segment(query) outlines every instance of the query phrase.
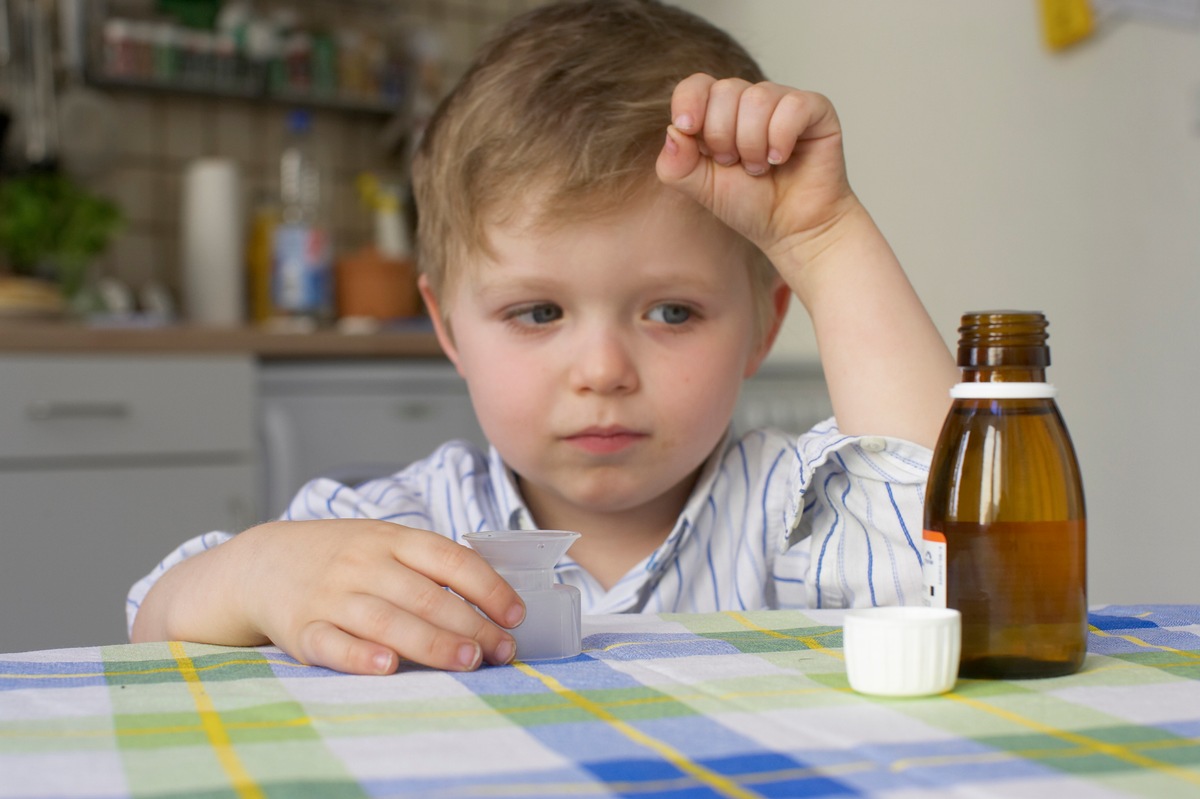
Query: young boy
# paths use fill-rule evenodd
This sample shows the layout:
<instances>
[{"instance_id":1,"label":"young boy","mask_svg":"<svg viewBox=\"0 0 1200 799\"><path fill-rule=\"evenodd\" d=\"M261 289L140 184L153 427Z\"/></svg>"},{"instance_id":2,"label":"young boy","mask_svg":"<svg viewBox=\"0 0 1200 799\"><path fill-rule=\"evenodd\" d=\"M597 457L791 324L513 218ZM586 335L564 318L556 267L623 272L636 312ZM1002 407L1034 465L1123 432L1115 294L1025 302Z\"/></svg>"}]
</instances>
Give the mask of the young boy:
<instances>
[{"instance_id":1,"label":"young boy","mask_svg":"<svg viewBox=\"0 0 1200 799\"><path fill-rule=\"evenodd\" d=\"M915 542L928 463L956 374L951 358L887 244L847 184L837 115L824 97L767 82L752 58L726 35L688 13L650 0L592 0L542 7L514 22L479 58L433 119L414 167L423 294L444 350L465 380L491 451L454 441L398 474L354 488L319 479L304 487L281 521L189 541L130 591L129 612L133 640L184 639L230 645L274 643L302 661L355 673L390 673L402 657L438 668L463 670L520 657L507 630L522 621L523 608L515 592L458 538L469 530L538 527L582 532L557 577L579 587L588 613L915 603L922 572ZM814 325L836 418L797 439L768 429L733 439L728 431L741 382L761 365L794 292Z\"/></svg>"}]
</instances>

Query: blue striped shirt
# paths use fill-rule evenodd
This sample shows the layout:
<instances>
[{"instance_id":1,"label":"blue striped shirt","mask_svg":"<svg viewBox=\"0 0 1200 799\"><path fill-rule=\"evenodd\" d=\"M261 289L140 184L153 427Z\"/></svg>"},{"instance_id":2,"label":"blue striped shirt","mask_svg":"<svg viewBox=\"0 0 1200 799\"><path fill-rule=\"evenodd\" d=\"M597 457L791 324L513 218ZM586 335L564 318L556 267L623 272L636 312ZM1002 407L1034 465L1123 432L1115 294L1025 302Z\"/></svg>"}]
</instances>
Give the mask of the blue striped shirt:
<instances>
[{"instance_id":1,"label":"blue striped shirt","mask_svg":"<svg viewBox=\"0 0 1200 799\"><path fill-rule=\"evenodd\" d=\"M930 450L896 438L843 436L831 419L799 437L770 429L755 430L738 437L727 435L705 464L690 497L665 542L607 591L567 555L556 568L557 580L580 588L584 613L651 612L691 612L779 608L919 604L923 579L918 545ZM534 522L512 474L493 447L488 453L467 442L453 441L396 474L351 488L329 479L315 479L302 488L283 516L288 519L372 518L435 531L456 540L469 530L534 529ZM229 533L211 532L185 543L131 589L128 605L129 625L157 576L184 558L232 538Z\"/></svg>"}]
</instances>

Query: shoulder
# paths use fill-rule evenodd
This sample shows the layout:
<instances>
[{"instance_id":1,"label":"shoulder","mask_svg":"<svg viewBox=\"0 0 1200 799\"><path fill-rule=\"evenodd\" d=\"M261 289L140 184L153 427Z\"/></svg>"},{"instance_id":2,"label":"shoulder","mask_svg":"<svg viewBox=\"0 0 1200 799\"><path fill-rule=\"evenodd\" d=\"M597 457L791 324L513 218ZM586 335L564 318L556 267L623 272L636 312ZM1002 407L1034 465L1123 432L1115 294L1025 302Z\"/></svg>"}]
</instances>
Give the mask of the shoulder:
<instances>
[{"instance_id":1,"label":"shoulder","mask_svg":"<svg viewBox=\"0 0 1200 799\"><path fill-rule=\"evenodd\" d=\"M724 441L718 454L719 459L725 468L740 467L749 470L763 469L782 463L794 463L799 457L798 445L799 435L773 428L758 428L728 436Z\"/></svg>"},{"instance_id":2,"label":"shoulder","mask_svg":"<svg viewBox=\"0 0 1200 799\"><path fill-rule=\"evenodd\" d=\"M489 479L491 466L487 452L470 442L462 440L452 440L441 445L427 456L406 466L393 474L378 478L360 486L360 490L372 487L392 487L405 486L416 487L445 482L457 483Z\"/></svg>"},{"instance_id":3,"label":"shoulder","mask_svg":"<svg viewBox=\"0 0 1200 799\"><path fill-rule=\"evenodd\" d=\"M316 478L303 486L288 508L285 518L294 519L317 518L377 518L397 521L429 515L427 508L438 498L448 494L459 495L480 481L489 481L489 457L479 447L466 441L454 440L441 445L429 455L394 472L351 486L327 477Z\"/></svg>"}]
</instances>

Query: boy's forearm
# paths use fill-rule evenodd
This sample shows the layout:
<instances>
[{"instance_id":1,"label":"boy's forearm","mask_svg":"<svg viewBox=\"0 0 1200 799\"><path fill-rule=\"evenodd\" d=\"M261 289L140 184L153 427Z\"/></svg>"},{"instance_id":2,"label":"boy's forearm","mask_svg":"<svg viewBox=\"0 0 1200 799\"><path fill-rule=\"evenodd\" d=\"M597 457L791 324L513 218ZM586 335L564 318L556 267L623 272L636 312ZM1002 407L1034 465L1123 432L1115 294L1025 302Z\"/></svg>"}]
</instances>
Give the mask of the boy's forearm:
<instances>
[{"instance_id":1,"label":"boy's forearm","mask_svg":"<svg viewBox=\"0 0 1200 799\"><path fill-rule=\"evenodd\" d=\"M838 220L816 235L797 243L774 260L777 267L808 311L813 323L835 415L843 433L896 436L933 448L949 405L948 389L959 375L946 345L912 287L891 248L863 206L855 198Z\"/></svg>"},{"instance_id":2,"label":"boy's forearm","mask_svg":"<svg viewBox=\"0 0 1200 799\"><path fill-rule=\"evenodd\" d=\"M131 632L132 642L183 640L233 646L248 646L266 644L268 639L256 633L245 624L242 604L237 590L239 581L232 571L237 559L229 558L228 543L193 556L167 570L148 592L136 616Z\"/></svg>"}]
</instances>

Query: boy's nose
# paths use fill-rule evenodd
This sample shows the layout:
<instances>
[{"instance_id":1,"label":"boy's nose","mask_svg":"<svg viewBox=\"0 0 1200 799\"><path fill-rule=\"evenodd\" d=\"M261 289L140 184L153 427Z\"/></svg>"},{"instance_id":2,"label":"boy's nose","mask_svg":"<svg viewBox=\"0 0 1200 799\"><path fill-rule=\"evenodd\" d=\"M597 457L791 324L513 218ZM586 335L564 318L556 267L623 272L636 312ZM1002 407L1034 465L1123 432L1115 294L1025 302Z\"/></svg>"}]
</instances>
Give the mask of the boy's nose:
<instances>
[{"instance_id":1,"label":"boy's nose","mask_svg":"<svg viewBox=\"0 0 1200 799\"><path fill-rule=\"evenodd\" d=\"M629 347L618 331L600 330L593 332L577 341L577 345L570 354L572 388L577 391L588 391L600 393L629 392L638 387L637 369Z\"/></svg>"}]
</instances>

